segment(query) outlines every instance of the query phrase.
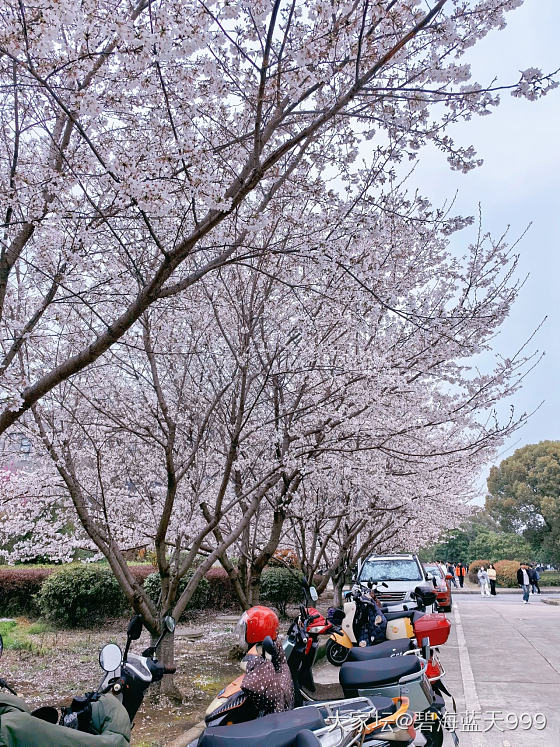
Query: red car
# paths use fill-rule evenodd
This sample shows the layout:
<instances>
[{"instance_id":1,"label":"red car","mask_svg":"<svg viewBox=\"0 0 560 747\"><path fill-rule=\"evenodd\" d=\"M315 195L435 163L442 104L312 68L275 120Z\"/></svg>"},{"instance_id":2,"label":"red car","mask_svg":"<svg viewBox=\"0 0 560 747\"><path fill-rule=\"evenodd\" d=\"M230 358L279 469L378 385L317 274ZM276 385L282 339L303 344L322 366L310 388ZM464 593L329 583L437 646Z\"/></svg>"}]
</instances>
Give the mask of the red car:
<instances>
[{"instance_id":1,"label":"red car","mask_svg":"<svg viewBox=\"0 0 560 747\"><path fill-rule=\"evenodd\" d=\"M437 562L424 564L425 573L430 573L435 578L436 584L435 589L437 598L436 603L439 611L450 612L452 609L452 601L450 581L451 577L444 568Z\"/></svg>"}]
</instances>

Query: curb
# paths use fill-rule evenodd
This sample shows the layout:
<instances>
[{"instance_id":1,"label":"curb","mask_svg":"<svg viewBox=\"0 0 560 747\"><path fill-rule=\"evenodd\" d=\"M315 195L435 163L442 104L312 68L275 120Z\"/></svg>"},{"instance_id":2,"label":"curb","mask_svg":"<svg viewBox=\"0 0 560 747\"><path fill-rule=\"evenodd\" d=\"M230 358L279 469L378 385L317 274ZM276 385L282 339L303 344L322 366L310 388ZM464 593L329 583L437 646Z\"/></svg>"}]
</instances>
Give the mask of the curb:
<instances>
[{"instance_id":1,"label":"curb","mask_svg":"<svg viewBox=\"0 0 560 747\"><path fill-rule=\"evenodd\" d=\"M199 738L206 727L205 721L201 721L170 743L169 743L168 747L186 747L193 741Z\"/></svg>"}]
</instances>

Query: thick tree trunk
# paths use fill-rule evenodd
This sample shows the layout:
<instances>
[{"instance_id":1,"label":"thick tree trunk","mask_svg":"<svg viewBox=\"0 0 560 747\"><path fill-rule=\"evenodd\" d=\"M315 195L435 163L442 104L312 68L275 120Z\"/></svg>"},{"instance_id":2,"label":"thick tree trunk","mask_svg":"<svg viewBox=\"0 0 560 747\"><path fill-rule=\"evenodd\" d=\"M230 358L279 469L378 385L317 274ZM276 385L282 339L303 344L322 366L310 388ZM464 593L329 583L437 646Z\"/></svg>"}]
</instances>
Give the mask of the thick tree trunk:
<instances>
[{"instance_id":1,"label":"thick tree trunk","mask_svg":"<svg viewBox=\"0 0 560 747\"><path fill-rule=\"evenodd\" d=\"M333 585L334 589L333 600L333 605L336 607L341 607L343 602L342 595L344 585L345 581L345 574L346 573L342 572L333 577Z\"/></svg>"},{"instance_id":2,"label":"thick tree trunk","mask_svg":"<svg viewBox=\"0 0 560 747\"><path fill-rule=\"evenodd\" d=\"M150 699L155 703L162 694L177 703L182 703L183 699L183 695L174 682L174 675L170 674L164 676L161 682L152 684L150 688ZM166 666L170 667L174 666L174 656L175 634L167 632L156 651L156 657L158 661ZM158 637L151 635L151 642L154 646Z\"/></svg>"},{"instance_id":3,"label":"thick tree trunk","mask_svg":"<svg viewBox=\"0 0 560 747\"><path fill-rule=\"evenodd\" d=\"M251 606L254 606L260 604L260 591L261 583L262 569L251 567L250 573L249 588L249 601Z\"/></svg>"}]
</instances>

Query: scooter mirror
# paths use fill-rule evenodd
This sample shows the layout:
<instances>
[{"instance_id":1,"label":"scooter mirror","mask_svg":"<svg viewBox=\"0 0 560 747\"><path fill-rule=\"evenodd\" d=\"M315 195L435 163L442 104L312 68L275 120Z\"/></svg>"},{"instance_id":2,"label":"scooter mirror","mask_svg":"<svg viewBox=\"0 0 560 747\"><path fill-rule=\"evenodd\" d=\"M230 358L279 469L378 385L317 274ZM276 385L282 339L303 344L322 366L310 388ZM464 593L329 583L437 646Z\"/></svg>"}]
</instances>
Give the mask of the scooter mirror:
<instances>
[{"instance_id":1,"label":"scooter mirror","mask_svg":"<svg viewBox=\"0 0 560 747\"><path fill-rule=\"evenodd\" d=\"M263 658L267 657L272 658L275 653L275 644L270 636L266 636L262 642L262 646Z\"/></svg>"},{"instance_id":2,"label":"scooter mirror","mask_svg":"<svg viewBox=\"0 0 560 747\"><path fill-rule=\"evenodd\" d=\"M142 615L135 615L131 620L128 626L127 631L127 635L129 639L133 640L137 640L141 636L143 626Z\"/></svg>"},{"instance_id":3,"label":"scooter mirror","mask_svg":"<svg viewBox=\"0 0 560 747\"><path fill-rule=\"evenodd\" d=\"M174 632L176 625L175 619L171 616L169 615L164 618L163 622L167 632L172 633Z\"/></svg>"},{"instance_id":4,"label":"scooter mirror","mask_svg":"<svg viewBox=\"0 0 560 747\"><path fill-rule=\"evenodd\" d=\"M1 634L0 636L0 656L2 655L3 649L3 640Z\"/></svg>"},{"instance_id":5,"label":"scooter mirror","mask_svg":"<svg viewBox=\"0 0 560 747\"><path fill-rule=\"evenodd\" d=\"M309 589L309 593L310 597L314 602L317 601L318 597L318 594L316 588L313 586L312 585Z\"/></svg>"},{"instance_id":6,"label":"scooter mirror","mask_svg":"<svg viewBox=\"0 0 560 747\"><path fill-rule=\"evenodd\" d=\"M117 644L111 643L104 646L101 650L99 656L99 662L102 669L107 672L113 672L119 667L122 661L122 652L120 648Z\"/></svg>"}]
</instances>

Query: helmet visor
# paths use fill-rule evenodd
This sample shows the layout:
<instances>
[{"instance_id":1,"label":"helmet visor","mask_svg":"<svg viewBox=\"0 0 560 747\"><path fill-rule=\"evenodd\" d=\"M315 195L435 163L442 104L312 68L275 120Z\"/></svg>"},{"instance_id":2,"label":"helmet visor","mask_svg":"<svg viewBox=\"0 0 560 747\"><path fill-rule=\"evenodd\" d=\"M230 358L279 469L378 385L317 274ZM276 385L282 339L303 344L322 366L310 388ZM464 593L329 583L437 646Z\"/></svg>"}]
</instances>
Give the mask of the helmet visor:
<instances>
[{"instance_id":1,"label":"helmet visor","mask_svg":"<svg viewBox=\"0 0 560 747\"><path fill-rule=\"evenodd\" d=\"M237 622L235 630L235 634L238 643L241 648L246 649L248 648L248 645L246 637L247 635L247 612L244 612Z\"/></svg>"}]
</instances>

